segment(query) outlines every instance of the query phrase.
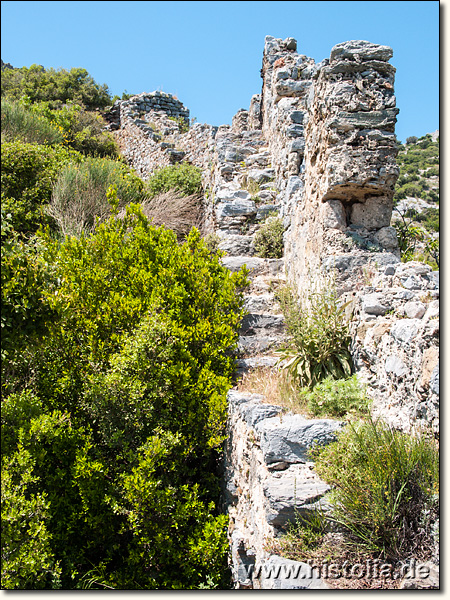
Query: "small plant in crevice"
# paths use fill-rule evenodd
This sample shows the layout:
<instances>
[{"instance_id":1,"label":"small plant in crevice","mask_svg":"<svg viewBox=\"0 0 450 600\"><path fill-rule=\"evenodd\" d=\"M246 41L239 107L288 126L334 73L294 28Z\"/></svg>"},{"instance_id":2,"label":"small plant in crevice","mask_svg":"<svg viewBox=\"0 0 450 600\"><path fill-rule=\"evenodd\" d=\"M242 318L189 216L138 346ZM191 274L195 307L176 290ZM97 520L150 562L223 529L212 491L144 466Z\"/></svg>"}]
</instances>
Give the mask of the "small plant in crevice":
<instances>
[{"instance_id":1,"label":"small plant in crevice","mask_svg":"<svg viewBox=\"0 0 450 600\"><path fill-rule=\"evenodd\" d=\"M311 389L318 383L328 377L336 379L345 379L351 376L353 363L350 351L350 344L351 340L348 323L345 317L345 309L348 303L344 304L339 300L335 289L330 282L323 282L310 289L300 296L287 286L278 290L277 295L285 317L288 332L291 339L290 345L280 352L282 365L294 382L300 387L307 387Z\"/></svg>"},{"instance_id":2,"label":"small plant in crevice","mask_svg":"<svg viewBox=\"0 0 450 600\"><path fill-rule=\"evenodd\" d=\"M281 258L283 255L283 247L284 249L283 238L284 228L282 220L278 217L273 216L269 216L265 221L257 232L254 237L254 246L256 255L262 258Z\"/></svg>"}]
</instances>

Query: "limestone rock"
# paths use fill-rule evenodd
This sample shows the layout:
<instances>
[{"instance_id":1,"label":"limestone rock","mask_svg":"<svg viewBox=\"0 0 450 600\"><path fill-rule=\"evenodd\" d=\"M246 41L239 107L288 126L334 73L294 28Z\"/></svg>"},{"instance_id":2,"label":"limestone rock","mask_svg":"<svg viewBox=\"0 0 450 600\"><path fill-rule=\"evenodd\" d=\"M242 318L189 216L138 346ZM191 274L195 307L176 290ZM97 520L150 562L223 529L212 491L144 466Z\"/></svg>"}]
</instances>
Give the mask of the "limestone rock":
<instances>
[{"instance_id":1,"label":"limestone rock","mask_svg":"<svg viewBox=\"0 0 450 600\"><path fill-rule=\"evenodd\" d=\"M260 436L260 441L264 459L267 464L282 460L291 463L301 463L309 460L308 451L316 445L324 445L336 439L336 433L342 428L342 422L326 419L309 420L297 414L293 414L264 420L256 426L256 430Z\"/></svg>"}]
</instances>

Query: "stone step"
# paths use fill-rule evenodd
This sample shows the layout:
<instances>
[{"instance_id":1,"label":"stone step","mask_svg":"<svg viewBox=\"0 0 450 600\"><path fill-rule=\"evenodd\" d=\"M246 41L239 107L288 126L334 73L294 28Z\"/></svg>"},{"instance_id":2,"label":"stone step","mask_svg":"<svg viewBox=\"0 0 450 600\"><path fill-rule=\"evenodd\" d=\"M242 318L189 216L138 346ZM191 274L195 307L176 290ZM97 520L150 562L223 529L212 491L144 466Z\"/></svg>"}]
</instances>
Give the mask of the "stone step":
<instances>
[{"instance_id":1,"label":"stone step","mask_svg":"<svg viewBox=\"0 0 450 600\"><path fill-rule=\"evenodd\" d=\"M316 503L331 489L312 469L312 463L293 464L282 470L273 470L270 476L265 480L263 488L266 499L266 518L269 523L277 528L284 527L289 523L295 522L296 516L308 516L311 504ZM286 463L279 461L273 465L278 469ZM277 417L269 417L269 420Z\"/></svg>"},{"instance_id":2,"label":"stone step","mask_svg":"<svg viewBox=\"0 0 450 600\"><path fill-rule=\"evenodd\" d=\"M219 244L219 249L225 251L228 256L251 256L254 254L253 239L253 235L229 234L221 230L219 233L221 240Z\"/></svg>"},{"instance_id":3,"label":"stone step","mask_svg":"<svg viewBox=\"0 0 450 600\"><path fill-rule=\"evenodd\" d=\"M267 352L272 352L278 349L284 343L284 334L273 334L267 335L254 335L246 336L240 335L238 339L238 353L240 358L244 359L257 356Z\"/></svg>"},{"instance_id":4,"label":"stone step","mask_svg":"<svg viewBox=\"0 0 450 600\"><path fill-rule=\"evenodd\" d=\"M251 256L237 255L239 256L226 256L221 259L223 265L230 270L234 272L238 271L245 265L250 272L249 277L251 280L258 276L262 276L262 275L274 278L278 276L283 276L284 270L284 263L283 259L267 259Z\"/></svg>"},{"instance_id":5,"label":"stone step","mask_svg":"<svg viewBox=\"0 0 450 600\"><path fill-rule=\"evenodd\" d=\"M247 358L238 359L236 362L236 373L239 378L245 373L253 369L262 368L276 368L280 358L278 355L272 355L258 355Z\"/></svg>"},{"instance_id":6,"label":"stone step","mask_svg":"<svg viewBox=\"0 0 450 600\"><path fill-rule=\"evenodd\" d=\"M245 315L242 320L240 331L242 335L246 336L259 335L262 333L282 333L285 329L285 323L283 315L265 314L251 313Z\"/></svg>"},{"instance_id":7,"label":"stone step","mask_svg":"<svg viewBox=\"0 0 450 600\"><path fill-rule=\"evenodd\" d=\"M268 312L278 314L282 311L279 310L279 305L273 293L269 292L264 293L256 294L246 294L245 296L244 307L247 312L260 313Z\"/></svg>"}]
</instances>

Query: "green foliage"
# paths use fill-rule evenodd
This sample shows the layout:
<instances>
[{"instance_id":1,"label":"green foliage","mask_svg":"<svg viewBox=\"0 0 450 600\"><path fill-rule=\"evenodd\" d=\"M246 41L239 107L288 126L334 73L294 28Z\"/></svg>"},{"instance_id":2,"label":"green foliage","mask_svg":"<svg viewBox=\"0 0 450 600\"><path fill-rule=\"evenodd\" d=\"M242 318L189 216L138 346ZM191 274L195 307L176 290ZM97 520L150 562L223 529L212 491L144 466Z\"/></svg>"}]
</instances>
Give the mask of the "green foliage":
<instances>
[{"instance_id":1,"label":"green foliage","mask_svg":"<svg viewBox=\"0 0 450 600\"><path fill-rule=\"evenodd\" d=\"M103 220L110 215L110 205L107 198L108 189L112 187L116 190L120 207L133 202L142 202L144 198L144 183L131 168L120 162L104 158L95 158L89 157L79 164L67 164L60 171L53 189L52 199L47 212L53 217L63 235L78 235L91 232L94 227L96 217Z\"/></svg>"},{"instance_id":2,"label":"green foliage","mask_svg":"<svg viewBox=\"0 0 450 600\"><path fill-rule=\"evenodd\" d=\"M53 224L52 219L45 213L45 206L50 202L53 186L56 181L58 173L64 164L71 162L79 162L83 159L78 153L58 147L53 148L46 146L15 141L2 144L1 153L1 169L2 207L6 215L10 213L12 217L12 225L16 231L29 235L33 235L40 226Z\"/></svg>"},{"instance_id":3,"label":"green foliage","mask_svg":"<svg viewBox=\"0 0 450 600\"><path fill-rule=\"evenodd\" d=\"M146 188L147 194L152 198L162 193L172 190L176 190L187 196L201 193L201 169L187 163L178 163L180 164L161 168L155 171L148 181Z\"/></svg>"},{"instance_id":4,"label":"green foliage","mask_svg":"<svg viewBox=\"0 0 450 600\"><path fill-rule=\"evenodd\" d=\"M64 137L64 144L69 147L81 153L89 156L117 158L119 156L117 145L112 135L108 132L104 130L105 124L104 119L96 112L84 110L79 104L64 105L61 109L51 109L49 103L40 102L30 105L29 109L32 114L38 115L42 119L46 119L53 127L57 127Z\"/></svg>"},{"instance_id":5,"label":"green foliage","mask_svg":"<svg viewBox=\"0 0 450 600\"><path fill-rule=\"evenodd\" d=\"M315 416L320 416L343 417L349 414L358 414L367 413L369 408L369 402L364 389L355 374L347 379L340 379L336 380L328 377L319 383L311 390L302 390L301 393L307 405L308 410Z\"/></svg>"},{"instance_id":6,"label":"green foliage","mask_svg":"<svg viewBox=\"0 0 450 600\"><path fill-rule=\"evenodd\" d=\"M284 229L282 220L277 217L271 217L269 216L254 236L254 245L257 256L264 258L281 258L283 254L283 237Z\"/></svg>"},{"instance_id":7,"label":"green foliage","mask_svg":"<svg viewBox=\"0 0 450 600\"><path fill-rule=\"evenodd\" d=\"M1 292L2 296L1 317L2 345L2 366L7 356L14 363L14 356L20 354L24 347L32 344L47 331L47 325L54 315L47 299L47 294L52 292L55 282L49 266L42 256L42 247L36 239L27 244L23 242L12 228L10 221L10 215L5 215L2 207L2 242L1 265Z\"/></svg>"},{"instance_id":8,"label":"green foliage","mask_svg":"<svg viewBox=\"0 0 450 600\"><path fill-rule=\"evenodd\" d=\"M79 68L73 68L69 71L62 69L45 69L39 65L34 64L29 67L6 69L2 71L1 86L1 96L18 100L25 97L32 103L37 102L51 102L54 109L68 102L73 102L81 105L90 111L99 108L104 108L109 105L111 101L107 86L97 84L85 69Z\"/></svg>"},{"instance_id":9,"label":"green foliage","mask_svg":"<svg viewBox=\"0 0 450 600\"><path fill-rule=\"evenodd\" d=\"M409 145L417 143L418 139L416 136L411 136L406 139L406 144Z\"/></svg>"},{"instance_id":10,"label":"green foliage","mask_svg":"<svg viewBox=\"0 0 450 600\"><path fill-rule=\"evenodd\" d=\"M230 273L208 249L194 229L183 245L178 244L174 232L151 226L137 205L130 205L122 219L113 216L88 237L70 237L61 242L42 236L39 257L49 268L49 274L35 285L53 313L35 348L27 352L32 377L22 377L8 368L4 389L11 392L4 400L2 447L7 475L13 470L10 456L27 453L33 483L28 494L10 486L5 490L7 510L33 500L42 537L41 563L34 567L26 537L20 535L16 543L29 567L27 579L13 579L9 585L15 589L61 587L65 589L199 589L207 580L212 588L226 586L226 517L219 513L218 461L225 434L226 395L234 368L233 352L242 315L244 273ZM10 517L14 525L20 518Z\"/></svg>"},{"instance_id":11,"label":"green foliage","mask_svg":"<svg viewBox=\"0 0 450 600\"><path fill-rule=\"evenodd\" d=\"M349 349L351 340L348 327L344 313L346 306L341 304L332 285L325 285L321 288L311 289L304 297L300 297L288 288L281 289L278 294L281 306L286 320L287 328L292 340L292 346L281 352L284 363L282 366L299 386L312 388L323 379L330 377L337 379L344 379L351 376L352 361Z\"/></svg>"},{"instance_id":12,"label":"green foliage","mask_svg":"<svg viewBox=\"0 0 450 600\"><path fill-rule=\"evenodd\" d=\"M439 240L431 237L429 231L415 224L411 218L397 210L397 214L401 218L393 220L392 225L396 228L402 262L417 260L428 263L434 269L439 269L440 256L439 251ZM439 219L438 212L432 215L430 222L425 221L427 228L437 227L439 231L439 223L435 218ZM427 219L427 213L423 216Z\"/></svg>"},{"instance_id":13,"label":"green foliage","mask_svg":"<svg viewBox=\"0 0 450 600\"><path fill-rule=\"evenodd\" d=\"M179 128L180 133L185 133L190 130L189 129L189 121L184 118L180 116L181 117L167 117L171 120L175 121L177 124Z\"/></svg>"},{"instance_id":14,"label":"green foliage","mask_svg":"<svg viewBox=\"0 0 450 600\"><path fill-rule=\"evenodd\" d=\"M358 424L350 424L343 431L336 442L315 451L316 470L323 479L335 487L331 499L334 509L334 518L351 532L361 544L373 551L381 552L383 557L396 558L404 556L411 552L416 556L418 551L425 554L428 549L424 546L433 520L438 514L437 498L439 482L439 455L434 440L425 435L412 435L393 430L379 421Z\"/></svg>"},{"instance_id":15,"label":"green foliage","mask_svg":"<svg viewBox=\"0 0 450 600\"><path fill-rule=\"evenodd\" d=\"M58 589L61 569L51 549L51 538L47 526L49 504L45 493L36 493L33 489L39 478L33 474L34 461L30 453L22 449L9 457L2 460L1 491L2 551L1 584L2 589Z\"/></svg>"},{"instance_id":16,"label":"green foliage","mask_svg":"<svg viewBox=\"0 0 450 600\"><path fill-rule=\"evenodd\" d=\"M12 101L2 98L1 103L1 132L2 142L11 142L17 140L26 143L30 143L54 145L63 143L64 139L63 133L57 125L49 122L44 116L36 114L17 101Z\"/></svg>"}]
</instances>

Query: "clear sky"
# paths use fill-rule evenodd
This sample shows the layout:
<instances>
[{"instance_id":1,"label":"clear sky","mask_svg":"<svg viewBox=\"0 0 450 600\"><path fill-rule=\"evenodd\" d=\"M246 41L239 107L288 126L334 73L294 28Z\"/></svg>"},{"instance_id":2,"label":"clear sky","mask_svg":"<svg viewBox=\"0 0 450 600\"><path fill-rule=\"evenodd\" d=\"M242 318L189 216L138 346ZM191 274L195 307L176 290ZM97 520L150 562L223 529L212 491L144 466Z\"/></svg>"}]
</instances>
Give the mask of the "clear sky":
<instances>
[{"instance_id":1,"label":"clear sky","mask_svg":"<svg viewBox=\"0 0 450 600\"><path fill-rule=\"evenodd\" d=\"M1 38L1 58L16 67L40 64L47 68L84 67L99 84L106 83L112 94L149 92L159 89L176 95L198 121L218 125L228 123L239 108L248 108L251 96L261 90L260 70L265 36L297 38L299 52L320 61L330 55L331 48L338 42L359 39L391 46L395 53L390 62L397 68L395 91L400 112L397 125L397 137L404 142L409 135L421 136L439 129L439 30L440 2L430 1L212 1L124 1L2 1Z\"/></svg>"}]
</instances>

